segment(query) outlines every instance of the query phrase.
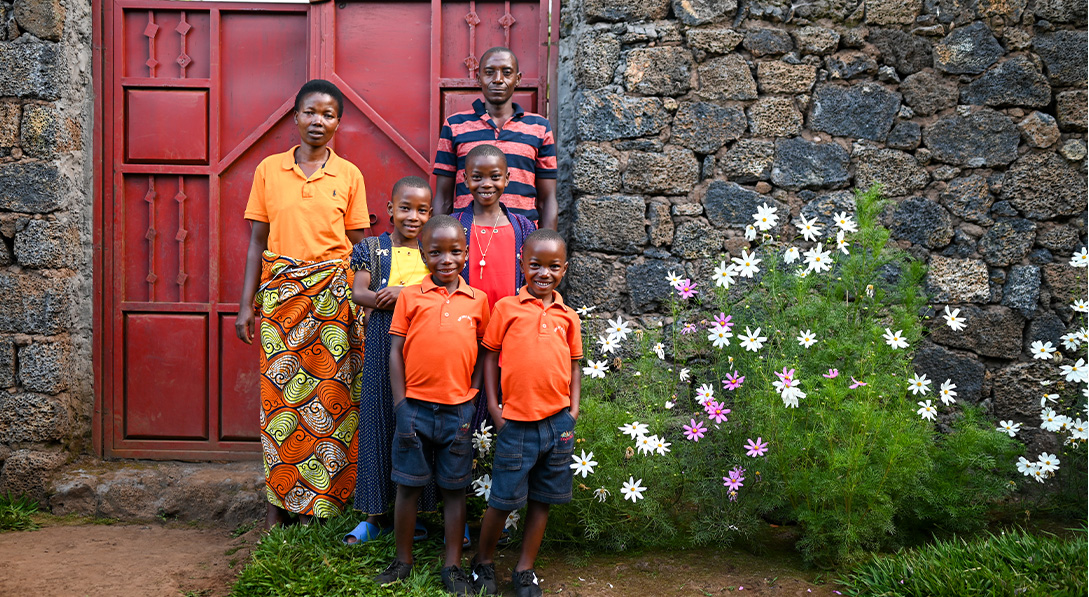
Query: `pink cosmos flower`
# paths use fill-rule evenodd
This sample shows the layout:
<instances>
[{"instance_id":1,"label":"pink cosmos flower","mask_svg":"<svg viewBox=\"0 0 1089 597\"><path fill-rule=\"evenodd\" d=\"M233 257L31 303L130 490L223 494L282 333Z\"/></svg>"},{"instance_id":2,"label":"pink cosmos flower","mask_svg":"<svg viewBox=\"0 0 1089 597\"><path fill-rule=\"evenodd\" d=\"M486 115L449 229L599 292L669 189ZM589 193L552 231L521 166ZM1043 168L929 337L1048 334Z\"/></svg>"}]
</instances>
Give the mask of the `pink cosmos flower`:
<instances>
[{"instance_id":1,"label":"pink cosmos flower","mask_svg":"<svg viewBox=\"0 0 1089 597\"><path fill-rule=\"evenodd\" d=\"M837 377L838 377L839 373L838 369L830 368L827 373L822 376L829 379L833 379Z\"/></svg>"},{"instance_id":2,"label":"pink cosmos flower","mask_svg":"<svg viewBox=\"0 0 1089 597\"><path fill-rule=\"evenodd\" d=\"M691 323L686 323L681 331L681 334L684 335L693 333L697 331L697 329L695 325Z\"/></svg>"},{"instance_id":3,"label":"pink cosmos flower","mask_svg":"<svg viewBox=\"0 0 1089 597\"><path fill-rule=\"evenodd\" d=\"M728 493L729 499L731 501L736 501L737 499L737 492L738 491L730 489Z\"/></svg>"},{"instance_id":4,"label":"pink cosmos flower","mask_svg":"<svg viewBox=\"0 0 1089 597\"><path fill-rule=\"evenodd\" d=\"M692 298L696 293L697 284L692 283L690 279L683 279L676 289L681 299L685 299Z\"/></svg>"},{"instance_id":5,"label":"pink cosmos flower","mask_svg":"<svg viewBox=\"0 0 1089 597\"><path fill-rule=\"evenodd\" d=\"M768 442L763 442L761 437L758 437L755 443L750 437L744 447L747 449L747 455L754 458L764 455L768 449Z\"/></svg>"},{"instance_id":6,"label":"pink cosmos flower","mask_svg":"<svg viewBox=\"0 0 1089 597\"><path fill-rule=\"evenodd\" d=\"M711 400L705 406L705 410L709 418L716 423L722 423L727 421L727 415L732 411L724 407L724 404Z\"/></svg>"},{"instance_id":7,"label":"pink cosmos flower","mask_svg":"<svg viewBox=\"0 0 1089 597\"><path fill-rule=\"evenodd\" d=\"M857 380L852 376L851 379L853 383L849 386L849 389L855 389L862 386L867 386L868 384L864 382Z\"/></svg>"},{"instance_id":8,"label":"pink cosmos flower","mask_svg":"<svg viewBox=\"0 0 1089 597\"><path fill-rule=\"evenodd\" d=\"M706 434L707 430L702 421L697 422L693 419L690 419L690 425L684 425L683 427L686 438L692 441L698 442Z\"/></svg>"},{"instance_id":9,"label":"pink cosmos flower","mask_svg":"<svg viewBox=\"0 0 1089 597\"><path fill-rule=\"evenodd\" d=\"M740 376L738 371L735 370L733 375L727 374L726 379L722 381L725 389L730 390L736 390L742 385L745 380L745 376Z\"/></svg>"},{"instance_id":10,"label":"pink cosmos flower","mask_svg":"<svg viewBox=\"0 0 1089 597\"><path fill-rule=\"evenodd\" d=\"M785 366L781 372L774 372L777 377L784 383L794 378L795 369L791 369L788 371Z\"/></svg>"},{"instance_id":11,"label":"pink cosmos flower","mask_svg":"<svg viewBox=\"0 0 1089 597\"><path fill-rule=\"evenodd\" d=\"M725 487L729 488L732 492L736 492L739 488L743 486L743 478L723 477L724 485Z\"/></svg>"},{"instance_id":12,"label":"pink cosmos flower","mask_svg":"<svg viewBox=\"0 0 1089 597\"><path fill-rule=\"evenodd\" d=\"M724 313L720 313L714 317L715 323L720 327L722 327L728 330L733 327L734 323L731 322L732 316L725 315Z\"/></svg>"}]
</instances>

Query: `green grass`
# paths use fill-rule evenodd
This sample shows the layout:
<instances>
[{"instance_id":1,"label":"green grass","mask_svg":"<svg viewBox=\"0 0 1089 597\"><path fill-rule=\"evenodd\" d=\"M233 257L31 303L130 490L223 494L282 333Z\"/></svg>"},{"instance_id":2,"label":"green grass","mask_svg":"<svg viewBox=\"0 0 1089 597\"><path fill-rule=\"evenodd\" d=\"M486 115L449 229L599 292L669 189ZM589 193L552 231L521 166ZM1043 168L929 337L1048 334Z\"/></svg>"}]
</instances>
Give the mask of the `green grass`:
<instances>
[{"instance_id":1,"label":"green grass","mask_svg":"<svg viewBox=\"0 0 1089 597\"><path fill-rule=\"evenodd\" d=\"M991 596L1085 596L1089 587L1087 580L1087 529L1081 528L1070 538L1060 538L1050 534L1034 535L1019 529L995 535L989 533L970 541L956 538L876 558L857 567L840 581L846 588L846 594L880 597L956 595Z\"/></svg>"},{"instance_id":2,"label":"green grass","mask_svg":"<svg viewBox=\"0 0 1089 597\"><path fill-rule=\"evenodd\" d=\"M11 531L34 530L40 526L31 518L38 510L38 505L35 501L23 496L16 498L9 495L1 495L0 500L0 532Z\"/></svg>"},{"instance_id":3,"label":"green grass","mask_svg":"<svg viewBox=\"0 0 1089 597\"><path fill-rule=\"evenodd\" d=\"M439 578L443 540L434 532L431 539L416 544L414 573L407 579L386 587L380 587L371 580L384 569L394 557L393 534L387 535L362 545L344 546L339 539L358 523L355 513L304 526L299 525L275 529L262 539L232 590L232 597L291 597L384 596L436 597L446 596Z\"/></svg>"}]
</instances>

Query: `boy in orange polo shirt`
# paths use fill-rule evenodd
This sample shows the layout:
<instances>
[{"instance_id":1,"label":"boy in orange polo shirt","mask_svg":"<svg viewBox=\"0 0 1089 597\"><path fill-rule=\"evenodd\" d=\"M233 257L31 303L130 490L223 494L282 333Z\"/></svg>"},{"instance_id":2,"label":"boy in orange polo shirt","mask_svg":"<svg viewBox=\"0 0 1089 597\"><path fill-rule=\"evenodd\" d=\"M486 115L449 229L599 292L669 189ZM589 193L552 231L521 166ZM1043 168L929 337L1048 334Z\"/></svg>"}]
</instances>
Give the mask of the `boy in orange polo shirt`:
<instances>
[{"instance_id":1,"label":"boy in orange polo shirt","mask_svg":"<svg viewBox=\"0 0 1089 597\"><path fill-rule=\"evenodd\" d=\"M484 293L469 286L460 277L468 253L461 224L449 215L431 217L419 234L420 251L431 275L420 284L405 287L398 298L390 327L391 341L389 369L396 429L392 449L392 479L397 485L394 520L396 559L374 580L382 585L406 578L412 572L413 560L412 548L419 495L434 476L444 502L446 549L442 579L447 591L461 596L473 593L472 584L461 569L462 536L466 514L465 489L470 485L472 463L471 424L480 383L478 342L489 322L488 302Z\"/></svg>"},{"instance_id":2,"label":"boy in orange polo shirt","mask_svg":"<svg viewBox=\"0 0 1089 597\"><path fill-rule=\"evenodd\" d=\"M551 504L562 504L571 501L573 472L571 468L575 422L579 413L580 377L578 362L583 357L579 316L566 306L556 290L567 270L566 243L554 230L542 229L529 234L524 243L520 262L527 284L515 295L497 300L484 340L484 381L489 410L498 430L493 483L480 534L480 549L471 566L475 590L496 595L494 560L496 546L509 513L528 504L521 556L511 576L518 597L536 597L542 594L533 566L542 541ZM502 384L503 406L498 405L500 380ZM502 380L498 365L500 354L503 359Z\"/></svg>"}]
</instances>

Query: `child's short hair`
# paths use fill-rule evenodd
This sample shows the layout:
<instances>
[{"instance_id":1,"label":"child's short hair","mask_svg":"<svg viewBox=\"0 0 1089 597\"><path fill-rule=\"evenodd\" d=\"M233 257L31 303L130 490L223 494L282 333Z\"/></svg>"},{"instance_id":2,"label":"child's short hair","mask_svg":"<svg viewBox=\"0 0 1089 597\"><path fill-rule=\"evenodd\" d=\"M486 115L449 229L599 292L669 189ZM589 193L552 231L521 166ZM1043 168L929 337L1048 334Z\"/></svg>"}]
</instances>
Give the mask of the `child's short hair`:
<instances>
[{"instance_id":1,"label":"child's short hair","mask_svg":"<svg viewBox=\"0 0 1089 597\"><path fill-rule=\"evenodd\" d=\"M297 112L300 110L304 99L308 96L315 93L326 94L332 97L337 105L337 116L340 117L343 113L343 94L336 85L329 81L322 79L312 79L303 85L296 96L294 108Z\"/></svg>"},{"instance_id":2,"label":"child's short hair","mask_svg":"<svg viewBox=\"0 0 1089 597\"><path fill-rule=\"evenodd\" d=\"M418 236L422 240L425 235L428 237L435 231L441 229L452 229L457 231L460 235L464 235L464 229L459 220L447 214L441 214L432 217L424 224Z\"/></svg>"},{"instance_id":3,"label":"child's short hair","mask_svg":"<svg viewBox=\"0 0 1089 597\"><path fill-rule=\"evenodd\" d=\"M567 252L567 247L565 239L556 231L551 229L543 228L536 230L528 235L523 242L524 247L536 242L544 242L551 241L558 242L564 250L565 256ZM523 254L527 253L523 248Z\"/></svg>"},{"instance_id":4,"label":"child's short hair","mask_svg":"<svg viewBox=\"0 0 1089 597\"><path fill-rule=\"evenodd\" d=\"M396 196L401 189L407 188L426 189L430 195L431 193L431 189L427 181L421 177L417 176L405 176L394 183L391 193L391 199Z\"/></svg>"},{"instance_id":5,"label":"child's short hair","mask_svg":"<svg viewBox=\"0 0 1089 597\"><path fill-rule=\"evenodd\" d=\"M494 145L488 144L481 144L474 147L466 154L465 160L466 166L470 160L482 157L494 157L501 160L505 170L507 167L507 162L506 155L499 148Z\"/></svg>"}]
</instances>

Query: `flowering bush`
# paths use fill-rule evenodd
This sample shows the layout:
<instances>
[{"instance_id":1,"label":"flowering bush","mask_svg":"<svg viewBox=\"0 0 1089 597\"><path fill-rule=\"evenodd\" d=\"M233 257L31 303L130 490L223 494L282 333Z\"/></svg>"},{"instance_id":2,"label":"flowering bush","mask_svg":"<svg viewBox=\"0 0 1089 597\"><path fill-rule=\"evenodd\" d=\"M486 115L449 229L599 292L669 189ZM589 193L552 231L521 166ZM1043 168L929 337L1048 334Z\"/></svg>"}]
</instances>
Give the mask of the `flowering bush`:
<instances>
[{"instance_id":1,"label":"flowering bush","mask_svg":"<svg viewBox=\"0 0 1089 597\"><path fill-rule=\"evenodd\" d=\"M619 549L648 545L726 544L751 534L768 521L799 525L799 548L808 560L827 563L850 561L867 551L898 545L909 531L935 527L962 530L982 525L988 506L1011 491L1018 445L970 406L956 401L956 380L931 380L912 371L910 350L923 336L921 282L926 268L888 245L889 233L875 222L883 207L876 188L856 196L857 213L836 213L832 227L801 215L792 223L801 238L783 244L767 232L782 229L776 209L765 204L754 215L754 228L764 233L762 245L718 262L709 281L671 271L671 316L656 328L632 330L627 320L593 318L592 308L582 308L587 359L573 467L576 471L574 505L557 511L550 524L549 539ZM1059 463L1054 455L1044 454L1034 465L1038 471ZM945 310L949 326L965 325L958 312ZM949 427L945 434L935 430L935 421Z\"/></svg>"}]
</instances>

